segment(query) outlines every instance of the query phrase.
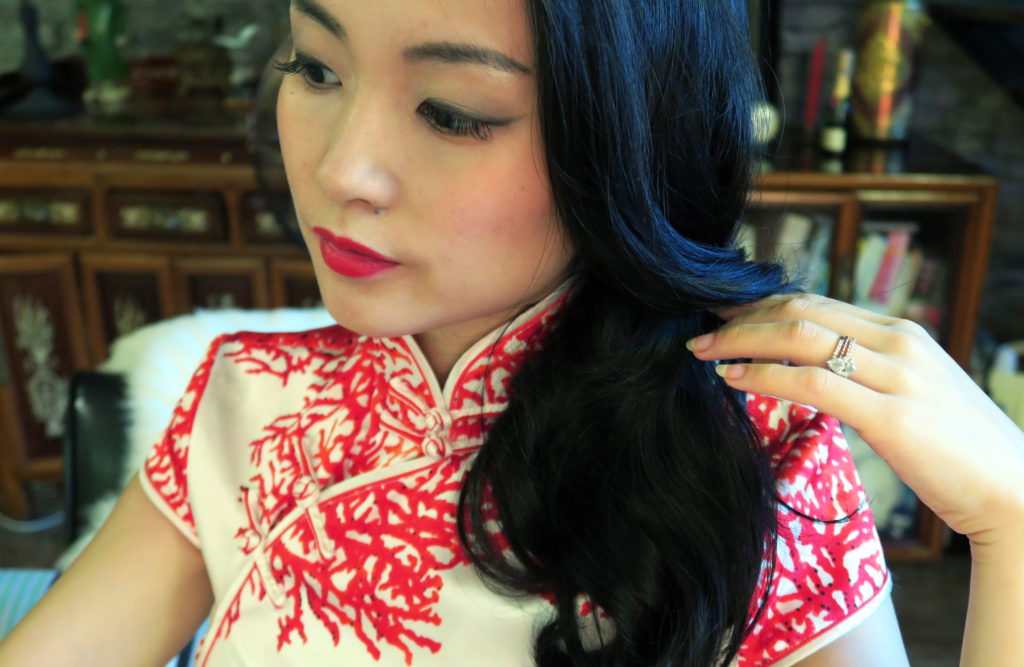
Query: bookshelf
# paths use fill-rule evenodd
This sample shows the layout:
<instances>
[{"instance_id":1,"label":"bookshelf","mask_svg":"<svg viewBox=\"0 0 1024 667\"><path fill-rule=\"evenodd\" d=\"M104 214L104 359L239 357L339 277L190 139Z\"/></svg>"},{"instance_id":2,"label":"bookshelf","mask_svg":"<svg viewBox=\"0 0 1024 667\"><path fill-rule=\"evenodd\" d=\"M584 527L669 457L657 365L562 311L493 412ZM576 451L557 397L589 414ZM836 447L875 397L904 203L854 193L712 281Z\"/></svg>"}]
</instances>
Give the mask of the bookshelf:
<instances>
[{"instance_id":1,"label":"bookshelf","mask_svg":"<svg viewBox=\"0 0 1024 667\"><path fill-rule=\"evenodd\" d=\"M739 240L753 257L779 259L794 276L805 279L808 289L890 315L920 322L964 369L969 371L999 185L995 178L915 136L899 146L852 146L841 163L823 163L815 149L784 141L764 163ZM932 560L940 558L947 530L941 520L917 500L878 456L848 427L844 427L890 560Z\"/></svg>"}]
</instances>

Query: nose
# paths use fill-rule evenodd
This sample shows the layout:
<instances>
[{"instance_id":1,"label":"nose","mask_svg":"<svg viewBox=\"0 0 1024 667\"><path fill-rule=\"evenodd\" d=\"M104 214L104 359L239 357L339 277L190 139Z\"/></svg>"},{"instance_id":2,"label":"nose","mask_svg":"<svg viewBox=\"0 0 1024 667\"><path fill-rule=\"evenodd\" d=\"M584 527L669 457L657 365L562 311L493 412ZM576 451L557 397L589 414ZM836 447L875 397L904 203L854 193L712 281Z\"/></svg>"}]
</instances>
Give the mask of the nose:
<instances>
[{"instance_id":1,"label":"nose","mask_svg":"<svg viewBox=\"0 0 1024 667\"><path fill-rule=\"evenodd\" d=\"M394 169L395 148L392 142L393 132L389 126L390 115L378 101L355 99L335 127L327 149L316 171L317 183L330 199L344 207L363 212L378 213L385 211L394 205L398 196L398 181Z\"/></svg>"}]
</instances>

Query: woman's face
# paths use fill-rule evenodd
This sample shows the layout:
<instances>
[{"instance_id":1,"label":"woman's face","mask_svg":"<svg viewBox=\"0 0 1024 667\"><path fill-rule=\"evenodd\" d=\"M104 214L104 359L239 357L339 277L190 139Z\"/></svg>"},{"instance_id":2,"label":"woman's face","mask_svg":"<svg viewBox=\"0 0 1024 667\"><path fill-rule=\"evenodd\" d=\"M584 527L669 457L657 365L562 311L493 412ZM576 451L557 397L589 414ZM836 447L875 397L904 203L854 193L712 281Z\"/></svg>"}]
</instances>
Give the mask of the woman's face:
<instances>
[{"instance_id":1,"label":"woman's face","mask_svg":"<svg viewBox=\"0 0 1024 667\"><path fill-rule=\"evenodd\" d=\"M539 128L530 22L519 0L292 0L291 13L295 52L279 96L278 115L283 155L302 233L309 248L324 301L331 315L345 327L367 335L421 334L421 342L462 341L462 349L523 307L543 297L565 279L572 253L563 241L550 192Z\"/></svg>"}]
</instances>

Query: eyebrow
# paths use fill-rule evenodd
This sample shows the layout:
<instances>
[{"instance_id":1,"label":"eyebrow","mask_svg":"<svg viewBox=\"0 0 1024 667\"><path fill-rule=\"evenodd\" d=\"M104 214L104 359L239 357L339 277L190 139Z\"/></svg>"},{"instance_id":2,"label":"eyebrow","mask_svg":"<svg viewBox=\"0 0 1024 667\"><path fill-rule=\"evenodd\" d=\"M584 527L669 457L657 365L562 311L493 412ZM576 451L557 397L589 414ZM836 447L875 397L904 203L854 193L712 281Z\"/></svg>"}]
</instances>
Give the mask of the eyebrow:
<instances>
[{"instance_id":1,"label":"eyebrow","mask_svg":"<svg viewBox=\"0 0 1024 667\"><path fill-rule=\"evenodd\" d=\"M408 48L402 53L406 62L419 62L432 61L448 64L471 64L484 65L507 72L531 75L533 71L525 65L497 50L473 45L448 42L436 42L423 44ZM315 0L292 0L292 4L295 9L320 25L342 41L348 41L348 33L340 22L327 10Z\"/></svg>"},{"instance_id":2,"label":"eyebrow","mask_svg":"<svg viewBox=\"0 0 1024 667\"><path fill-rule=\"evenodd\" d=\"M315 0L292 0L292 4L296 10L310 18L336 36L340 41L348 41L348 36L346 31L339 21L328 11Z\"/></svg>"},{"instance_id":3,"label":"eyebrow","mask_svg":"<svg viewBox=\"0 0 1024 667\"><path fill-rule=\"evenodd\" d=\"M407 62L413 62L434 61L447 64L476 64L483 65L511 73L529 74L533 73L531 69L501 52L492 49L466 44L460 44L448 42L425 43L404 50L403 56Z\"/></svg>"}]
</instances>

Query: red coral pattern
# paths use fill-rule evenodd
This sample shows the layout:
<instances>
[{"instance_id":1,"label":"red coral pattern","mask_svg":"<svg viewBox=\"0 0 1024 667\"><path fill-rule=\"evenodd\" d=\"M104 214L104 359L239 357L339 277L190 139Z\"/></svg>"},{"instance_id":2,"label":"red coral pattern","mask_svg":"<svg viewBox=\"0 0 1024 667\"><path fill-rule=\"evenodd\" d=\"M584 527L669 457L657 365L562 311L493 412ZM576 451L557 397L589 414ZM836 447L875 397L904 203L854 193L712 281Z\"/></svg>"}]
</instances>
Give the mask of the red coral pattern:
<instances>
[{"instance_id":1,"label":"red coral pattern","mask_svg":"<svg viewBox=\"0 0 1024 667\"><path fill-rule=\"evenodd\" d=\"M386 647L405 665L412 665L420 651L436 655L442 648L442 617L436 609L444 588L443 572L470 564L458 541L455 515L461 482L485 433L507 403L510 378L551 327L564 294L491 341L478 344L453 368L450 385L441 393L412 339L370 339L334 327L297 334L238 334L217 339L188 388L163 439L154 447L142 474L152 496L197 541L188 483L191 431L215 362L226 365L224 372L271 378L276 386L301 389L302 400L289 412L283 403L265 420L260 437L246 443L247 469L229 471L237 482L234 546L248 565L229 590L217 591L224 600L200 651L204 665L252 608L268 609L276 622L276 651L293 652L309 641L314 627L344 651L358 645L375 661L387 660ZM748 406L776 468L780 495L794 510L823 519L853 518L835 523L812 522L782 507L778 555L768 607L740 650L739 666L772 664L830 631L883 592L889 578L863 492L836 421L807 407L760 396L749 396ZM581 616L594 612L589 602L581 599Z\"/></svg>"},{"instance_id":2,"label":"red coral pattern","mask_svg":"<svg viewBox=\"0 0 1024 667\"><path fill-rule=\"evenodd\" d=\"M439 627L441 619L432 609L442 587L440 572L468 562L457 541L455 514L460 482L472 455L464 450L421 469L347 492L321 503L334 554L327 564L321 563L311 522L293 522L269 548L269 582L255 576L240 592L238 600L217 629L214 641L229 635L245 596L263 600L271 587L281 587L282 601L274 603L278 610L278 650L307 638L303 602L331 635L335 645L340 643L342 627L349 626L375 660L382 656L378 643L388 643L401 651L406 664L412 664L414 645L437 653L441 642L410 630L412 620Z\"/></svg>"},{"instance_id":3,"label":"red coral pattern","mask_svg":"<svg viewBox=\"0 0 1024 667\"><path fill-rule=\"evenodd\" d=\"M188 482L186 470L187 456L194 418L197 411L219 348L227 336L223 335L213 341L199 366L191 378L186 391L173 410L171 420L163 435L151 449L142 469L144 477L164 502L162 509L171 516L176 526L194 543L198 542L191 506L188 501Z\"/></svg>"},{"instance_id":4,"label":"red coral pattern","mask_svg":"<svg viewBox=\"0 0 1024 667\"><path fill-rule=\"evenodd\" d=\"M876 604L889 583L889 575L871 512L837 419L805 406L764 396L748 395L748 410L769 452L777 481L777 491L785 506L780 507L776 562L771 584L771 595L760 619L743 644L737 662L742 667L773 664L823 636L861 608Z\"/></svg>"}]
</instances>

